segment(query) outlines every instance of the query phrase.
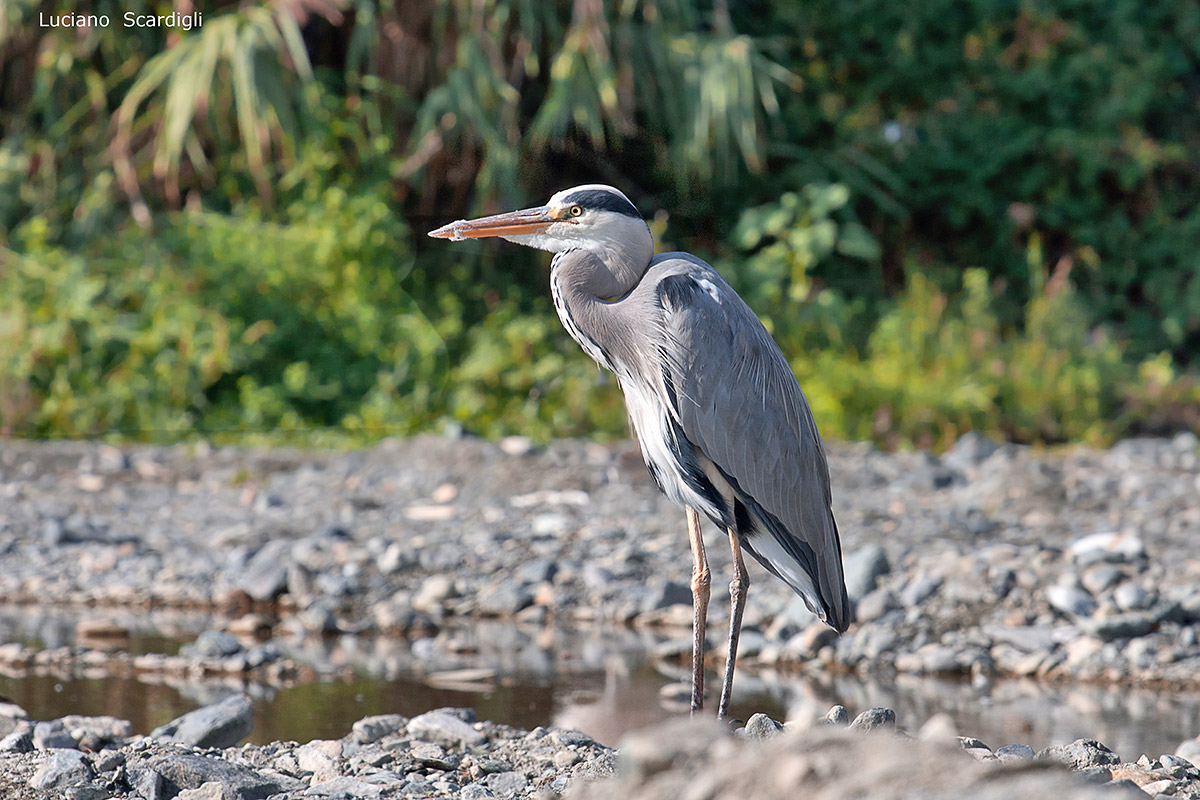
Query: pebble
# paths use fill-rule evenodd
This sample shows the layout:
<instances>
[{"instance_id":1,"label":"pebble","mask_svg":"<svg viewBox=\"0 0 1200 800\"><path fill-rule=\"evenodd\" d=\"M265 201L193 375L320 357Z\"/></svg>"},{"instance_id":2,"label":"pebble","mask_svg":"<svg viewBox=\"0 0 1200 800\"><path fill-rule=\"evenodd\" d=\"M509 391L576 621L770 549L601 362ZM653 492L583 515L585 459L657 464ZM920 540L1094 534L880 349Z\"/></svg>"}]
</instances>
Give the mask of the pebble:
<instances>
[{"instance_id":1,"label":"pebble","mask_svg":"<svg viewBox=\"0 0 1200 800\"><path fill-rule=\"evenodd\" d=\"M84 754L77 750L57 749L50 753L43 765L29 782L34 789L60 791L89 782L94 773L85 759Z\"/></svg>"},{"instance_id":2,"label":"pebble","mask_svg":"<svg viewBox=\"0 0 1200 800\"><path fill-rule=\"evenodd\" d=\"M408 718L398 714L387 714L366 717L355 722L352 728L354 739L361 744L367 744L377 742L389 735L404 729L408 724Z\"/></svg>"},{"instance_id":3,"label":"pebble","mask_svg":"<svg viewBox=\"0 0 1200 800\"><path fill-rule=\"evenodd\" d=\"M1070 743L1048 747L1038 752L1035 757L1038 761L1047 760L1053 760L1065 764L1072 769L1081 770L1089 767L1104 766L1120 763L1120 757L1098 741L1089 739L1078 739Z\"/></svg>"},{"instance_id":4,"label":"pebble","mask_svg":"<svg viewBox=\"0 0 1200 800\"><path fill-rule=\"evenodd\" d=\"M863 711L850 724L850 730L867 731L882 729L895 728L896 722L896 715L892 709L876 707Z\"/></svg>"},{"instance_id":5,"label":"pebble","mask_svg":"<svg viewBox=\"0 0 1200 800\"><path fill-rule=\"evenodd\" d=\"M196 747L229 747L235 745L251 733L253 726L253 701L246 695L235 695L215 704L191 711L152 731L149 737Z\"/></svg>"},{"instance_id":6,"label":"pebble","mask_svg":"<svg viewBox=\"0 0 1200 800\"><path fill-rule=\"evenodd\" d=\"M886 552L883 547L877 544L869 544L843 555L844 578L849 598L854 602L864 597L876 588L877 581L891 571Z\"/></svg>"},{"instance_id":7,"label":"pebble","mask_svg":"<svg viewBox=\"0 0 1200 800\"><path fill-rule=\"evenodd\" d=\"M784 727L782 723L772 719L765 714L758 713L751 716L741 731L743 738L754 740L763 740L775 737L783 731Z\"/></svg>"},{"instance_id":8,"label":"pebble","mask_svg":"<svg viewBox=\"0 0 1200 800\"><path fill-rule=\"evenodd\" d=\"M415 717L408 722L407 732L415 738L441 743L460 744L469 746L481 744L486 739L485 735L459 718L444 711L432 711Z\"/></svg>"}]
</instances>

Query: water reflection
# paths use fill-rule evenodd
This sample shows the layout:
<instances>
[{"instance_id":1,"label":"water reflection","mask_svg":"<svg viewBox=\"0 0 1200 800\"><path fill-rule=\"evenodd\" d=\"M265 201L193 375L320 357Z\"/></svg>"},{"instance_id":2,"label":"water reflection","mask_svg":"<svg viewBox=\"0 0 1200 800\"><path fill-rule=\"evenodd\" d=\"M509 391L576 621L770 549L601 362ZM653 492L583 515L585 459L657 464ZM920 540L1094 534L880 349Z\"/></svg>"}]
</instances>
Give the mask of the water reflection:
<instances>
[{"instance_id":1,"label":"water reflection","mask_svg":"<svg viewBox=\"0 0 1200 800\"><path fill-rule=\"evenodd\" d=\"M0 694L9 696L40 720L70 714L109 714L132 721L135 732L146 732L184 712L238 690L257 698L254 742L340 737L363 715L396 712L411 716L441 706L470 706L483 718L527 728L550 724L582 730L603 742L615 744L624 732L658 722L679 711L668 699L686 694L668 690L687 676L681 663L656 661L650 654L663 647L663 636L625 628L580 630L529 627L495 622L446 629L434 637L413 642L371 637L276 640L289 657L313 667L310 678L298 685L278 687L228 677L200 682L176 676L107 677L93 668L60 674L29 670L0 675ZM853 713L875 705L895 708L901 726L914 730L936 713L949 714L961 733L979 737L993 747L1020 742L1038 748L1083 737L1099 738L1127 759L1173 751L1180 741L1200 732L1200 694L1086 685L1055 687L1032 681L997 681L981 688L966 682L910 676L865 679L855 675L800 675L740 669L731 712L743 718L761 710L779 718L796 708L810 714L839 702ZM0 614L2 640L60 646L73 642L74 620L28 613L16 617ZM179 617L168 623L169 636L154 627L131 625L130 648L162 652L213 623L203 617ZM709 687L717 688L718 675L710 671Z\"/></svg>"}]
</instances>

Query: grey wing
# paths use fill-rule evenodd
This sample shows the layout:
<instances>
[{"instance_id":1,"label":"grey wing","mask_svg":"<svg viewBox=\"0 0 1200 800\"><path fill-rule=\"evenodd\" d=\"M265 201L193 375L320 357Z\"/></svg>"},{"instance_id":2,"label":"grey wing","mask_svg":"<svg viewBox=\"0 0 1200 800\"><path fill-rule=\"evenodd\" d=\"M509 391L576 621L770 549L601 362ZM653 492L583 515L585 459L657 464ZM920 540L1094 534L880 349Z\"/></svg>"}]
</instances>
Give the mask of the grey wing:
<instances>
[{"instance_id":1,"label":"grey wing","mask_svg":"<svg viewBox=\"0 0 1200 800\"><path fill-rule=\"evenodd\" d=\"M832 510L827 461L810 408L783 354L749 307L710 266L689 261L688 271L663 277L656 288L663 311L663 351L667 381L679 422L686 438L714 464L756 522L749 531L740 531L743 548L801 595L812 610L840 633L850 623L850 609L844 582L839 535Z\"/></svg>"}]
</instances>

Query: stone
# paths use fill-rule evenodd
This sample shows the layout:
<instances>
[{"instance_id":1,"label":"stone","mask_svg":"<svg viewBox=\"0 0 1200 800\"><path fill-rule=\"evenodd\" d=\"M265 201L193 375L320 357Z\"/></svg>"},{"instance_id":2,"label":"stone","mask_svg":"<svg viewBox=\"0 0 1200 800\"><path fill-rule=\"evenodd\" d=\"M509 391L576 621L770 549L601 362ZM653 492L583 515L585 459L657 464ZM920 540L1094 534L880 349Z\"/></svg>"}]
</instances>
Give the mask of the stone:
<instances>
[{"instance_id":1,"label":"stone","mask_svg":"<svg viewBox=\"0 0 1200 800\"><path fill-rule=\"evenodd\" d=\"M1142 636L1150 632L1158 622L1152 612L1142 611L1138 612L1130 612L1106 618L1089 620L1086 626L1087 632L1096 638L1106 642L1115 640L1132 638Z\"/></svg>"},{"instance_id":2,"label":"stone","mask_svg":"<svg viewBox=\"0 0 1200 800\"><path fill-rule=\"evenodd\" d=\"M297 748L294 754L297 764L301 770L312 773L312 781L317 782L331 780L339 775L338 763L335 756L331 755L329 748L322 746L330 743L318 741L314 741ZM337 750L340 751L340 743L332 742L338 746Z\"/></svg>"},{"instance_id":3,"label":"stone","mask_svg":"<svg viewBox=\"0 0 1200 800\"><path fill-rule=\"evenodd\" d=\"M689 586L673 581L655 581L650 587L642 602L641 611L646 612L666 608L673 605L683 605L691 607L693 600Z\"/></svg>"},{"instance_id":4,"label":"stone","mask_svg":"<svg viewBox=\"0 0 1200 800\"><path fill-rule=\"evenodd\" d=\"M417 591L412 600L412 608L429 613L441 611L443 604L448 600L456 596L453 579L449 575L435 574L426 579Z\"/></svg>"},{"instance_id":5,"label":"stone","mask_svg":"<svg viewBox=\"0 0 1200 800\"><path fill-rule=\"evenodd\" d=\"M1101 563L1092 566L1083 571L1079 577L1081 583L1086 590L1094 596L1100 595L1123 580L1124 574L1120 568L1111 564Z\"/></svg>"},{"instance_id":6,"label":"stone","mask_svg":"<svg viewBox=\"0 0 1200 800\"><path fill-rule=\"evenodd\" d=\"M327 781L314 782L309 789L303 792L302 797L327 798L334 800L374 800L383 796L385 786L346 776L340 776Z\"/></svg>"},{"instance_id":7,"label":"stone","mask_svg":"<svg viewBox=\"0 0 1200 800\"><path fill-rule=\"evenodd\" d=\"M1036 753L1035 759L1040 761L1051 760L1065 764L1072 769L1079 770L1092 767L1120 764L1120 758L1102 743L1091 739L1078 739L1070 743L1048 747Z\"/></svg>"},{"instance_id":8,"label":"stone","mask_svg":"<svg viewBox=\"0 0 1200 800\"><path fill-rule=\"evenodd\" d=\"M459 795L460 800L487 800L496 796L487 786L480 782L476 782L463 787Z\"/></svg>"},{"instance_id":9,"label":"stone","mask_svg":"<svg viewBox=\"0 0 1200 800\"><path fill-rule=\"evenodd\" d=\"M166 796L161 775L152 769L146 768L133 768L126 771L126 780L137 796L145 800L161 800Z\"/></svg>"},{"instance_id":10,"label":"stone","mask_svg":"<svg viewBox=\"0 0 1200 800\"><path fill-rule=\"evenodd\" d=\"M30 780L30 786L36 789L61 791L70 788L84 785L92 779L94 773L81 751L68 749L55 749L47 758L45 762Z\"/></svg>"},{"instance_id":11,"label":"stone","mask_svg":"<svg viewBox=\"0 0 1200 800\"><path fill-rule=\"evenodd\" d=\"M1003 762L1017 762L1030 761L1035 758L1035 752L1030 746L1022 744L1011 744L999 748L995 751L995 755Z\"/></svg>"},{"instance_id":12,"label":"stone","mask_svg":"<svg viewBox=\"0 0 1200 800\"><path fill-rule=\"evenodd\" d=\"M268 543L257 552L244 567L236 582L235 586L256 601L263 602L272 600L282 594L287 587L289 562L287 555L293 545L288 539L277 539Z\"/></svg>"},{"instance_id":13,"label":"stone","mask_svg":"<svg viewBox=\"0 0 1200 800\"><path fill-rule=\"evenodd\" d=\"M1119 609L1123 611L1138 611L1147 609L1153 606L1155 599L1151 593L1137 583L1130 581L1120 584L1113 592L1113 600Z\"/></svg>"},{"instance_id":14,"label":"stone","mask_svg":"<svg viewBox=\"0 0 1200 800\"><path fill-rule=\"evenodd\" d=\"M772 719L765 714L757 713L750 717L742 731L742 736L746 739L760 741L775 737L783 731L783 724Z\"/></svg>"},{"instance_id":15,"label":"stone","mask_svg":"<svg viewBox=\"0 0 1200 800\"><path fill-rule=\"evenodd\" d=\"M940 458L941 463L954 469L965 471L978 466L988 459L998 450L999 446L996 442L984 435L973 431L969 431L960 436L955 442Z\"/></svg>"},{"instance_id":16,"label":"stone","mask_svg":"<svg viewBox=\"0 0 1200 800\"><path fill-rule=\"evenodd\" d=\"M938 591L944 581L940 576L925 575L920 576L909 582L901 592L899 598L900 603L905 607L911 608L918 606Z\"/></svg>"},{"instance_id":17,"label":"stone","mask_svg":"<svg viewBox=\"0 0 1200 800\"><path fill-rule=\"evenodd\" d=\"M1073 617L1089 617L1097 610L1097 605L1090 595L1081 589L1056 584L1048 587L1045 591L1045 597L1048 604L1053 608L1063 614Z\"/></svg>"},{"instance_id":18,"label":"stone","mask_svg":"<svg viewBox=\"0 0 1200 800\"><path fill-rule=\"evenodd\" d=\"M482 614L489 616L512 616L533 604L533 595L529 590L522 586L506 581L488 587L475 598L476 609Z\"/></svg>"},{"instance_id":19,"label":"stone","mask_svg":"<svg viewBox=\"0 0 1200 800\"><path fill-rule=\"evenodd\" d=\"M405 728L408 723L408 718L398 714L386 714L366 717L359 720L353 724L352 731L355 741L364 744L377 742L387 736Z\"/></svg>"},{"instance_id":20,"label":"stone","mask_svg":"<svg viewBox=\"0 0 1200 800\"><path fill-rule=\"evenodd\" d=\"M848 712L843 705L833 705L826 714L821 717L820 723L826 725L849 725L849 719Z\"/></svg>"},{"instance_id":21,"label":"stone","mask_svg":"<svg viewBox=\"0 0 1200 800\"><path fill-rule=\"evenodd\" d=\"M844 578L850 600L856 602L875 589L879 578L890 573L890 566L885 552L881 545L872 543L863 546L845 556L843 563Z\"/></svg>"},{"instance_id":22,"label":"stone","mask_svg":"<svg viewBox=\"0 0 1200 800\"><path fill-rule=\"evenodd\" d=\"M96 754L94 758L94 766L97 773L106 773L124 765L126 761L126 757L125 753L119 750L105 750Z\"/></svg>"},{"instance_id":23,"label":"stone","mask_svg":"<svg viewBox=\"0 0 1200 800\"><path fill-rule=\"evenodd\" d=\"M0 739L0 753L25 753L33 751L35 748L31 731L22 729L12 732Z\"/></svg>"},{"instance_id":24,"label":"stone","mask_svg":"<svg viewBox=\"0 0 1200 800\"><path fill-rule=\"evenodd\" d=\"M93 716L70 715L60 719L62 723L80 748L95 752L110 743L121 741L130 736L132 729L131 722L110 716Z\"/></svg>"},{"instance_id":25,"label":"stone","mask_svg":"<svg viewBox=\"0 0 1200 800\"><path fill-rule=\"evenodd\" d=\"M59 749L57 748L77 749L79 742L70 734L62 720L55 720L47 722L39 722L34 727L32 741L35 747L40 750Z\"/></svg>"},{"instance_id":26,"label":"stone","mask_svg":"<svg viewBox=\"0 0 1200 800\"><path fill-rule=\"evenodd\" d=\"M234 695L220 702L187 713L151 732L151 738L170 741L194 747L230 747L237 744L253 731L253 703L247 695Z\"/></svg>"},{"instance_id":27,"label":"stone","mask_svg":"<svg viewBox=\"0 0 1200 800\"><path fill-rule=\"evenodd\" d=\"M855 620L859 623L871 622L881 618L888 613L901 607L900 601L896 597L892 591L882 587L869 592L855 604Z\"/></svg>"},{"instance_id":28,"label":"stone","mask_svg":"<svg viewBox=\"0 0 1200 800\"><path fill-rule=\"evenodd\" d=\"M162 776L165 794L169 797L188 789L197 789L207 783L216 783L224 788L226 798L238 800L262 800L281 791L284 787L280 781L272 777L267 777L248 767L233 764L221 758L186 752L171 752L147 760L143 765Z\"/></svg>"},{"instance_id":29,"label":"stone","mask_svg":"<svg viewBox=\"0 0 1200 800\"><path fill-rule=\"evenodd\" d=\"M224 794L222 785L215 782L207 782L196 788L183 790L176 796L176 800L224 800Z\"/></svg>"},{"instance_id":30,"label":"stone","mask_svg":"<svg viewBox=\"0 0 1200 800\"><path fill-rule=\"evenodd\" d=\"M194 652L205 657L218 658L235 654L243 650L242 646L234 635L224 631L208 630L199 635L192 645Z\"/></svg>"},{"instance_id":31,"label":"stone","mask_svg":"<svg viewBox=\"0 0 1200 800\"><path fill-rule=\"evenodd\" d=\"M441 770L453 770L458 767L461 759L455 755L447 754L442 747L428 743L416 743L410 750L410 754L415 761L423 766Z\"/></svg>"},{"instance_id":32,"label":"stone","mask_svg":"<svg viewBox=\"0 0 1200 800\"><path fill-rule=\"evenodd\" d=\"M1082 537L1074 541L1067 549L1067 554L1082 564L1104 562L1117 563L1133 561L1145 557L1146 553L1144 543L1141 538L1131 533L1098 533Z\"/></svg>"},{"instance_id":33,"label":"stone","mask_svg":"<svg viewBox=\"0 0 1200 800\"><path fill-rule=\"evenodd\" d=\"M1150 797L1154 797L1160 794L1172 794L1172 790L1175 786L1175 781L1168 779L1162 779L1143 784L1140 787L1141 791Z\"/></svg>"},{"instance_id":34,"label":"stone","mask_svg":"<svg viewBox=\"0 0 1200 800\"><path fill-rule=\"evenodd\" d=\"M459 744L470 746L481 744L486 740L484 734L452 714L440 710L428 712L413 718L407 723L407 733L417 739L438 743Z\"/></svg>"},{"instance_id":35,"label":"stone","mask_svg":"<svg viewBox=\"0 0 1200 800\"><path fill-rule=\"evenodd\" d=\"M497 796L502 797L515 794L527 787L529 781L522 773L514 771L507 771L488 775L480 781L485 786Z\"/></svg>"},{"instance_id":36,"label":"stone","mask_svg":"<svg viewBox=\"0 0 1200 800\"><path fill-rule=\"evenodd\" d=\"M858 715L850 725L850 730L867 731L882 729L895 729L896 719L894 710L887 708L877 707L865 710Z\"/></svg>"}]
</instances>

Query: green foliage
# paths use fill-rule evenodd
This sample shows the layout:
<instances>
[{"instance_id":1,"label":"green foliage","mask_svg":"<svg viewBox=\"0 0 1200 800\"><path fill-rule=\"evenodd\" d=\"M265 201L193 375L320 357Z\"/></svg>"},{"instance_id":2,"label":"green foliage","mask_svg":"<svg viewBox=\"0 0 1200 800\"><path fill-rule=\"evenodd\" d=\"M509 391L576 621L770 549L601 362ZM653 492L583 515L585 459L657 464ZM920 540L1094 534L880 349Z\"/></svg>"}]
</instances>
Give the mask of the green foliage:
<instances>
[{"instance_id":1,"label":"green foliage","mask_svg":"<svg viewBox=\"0 0 1200 800\"><path fill-rule=\"evenodd\" d=\"M0 430L40 436L117 434L168 439L199 434L364 440L450 424L486 435L622 435L626 429L618 391L562 332L546 299L544 257L503 247L429 245L422 232L470 209L522 203L578 181L618 183L651 216L661 239L711 259L755 308L792 359L826 434L941 447L967 428L1024 441L1108 440L1128 432L1200 425L1196 352L1200 352L1200 88L1200 8L1192 2L943 0L907 7L884 0L738 3L626 0L615 2L292 0L209 4L200 30L40 28L42 3L0 3ZM157 5L100 1L55 9L97 14L157 13Z\"/></svg>"}]
</instances>

